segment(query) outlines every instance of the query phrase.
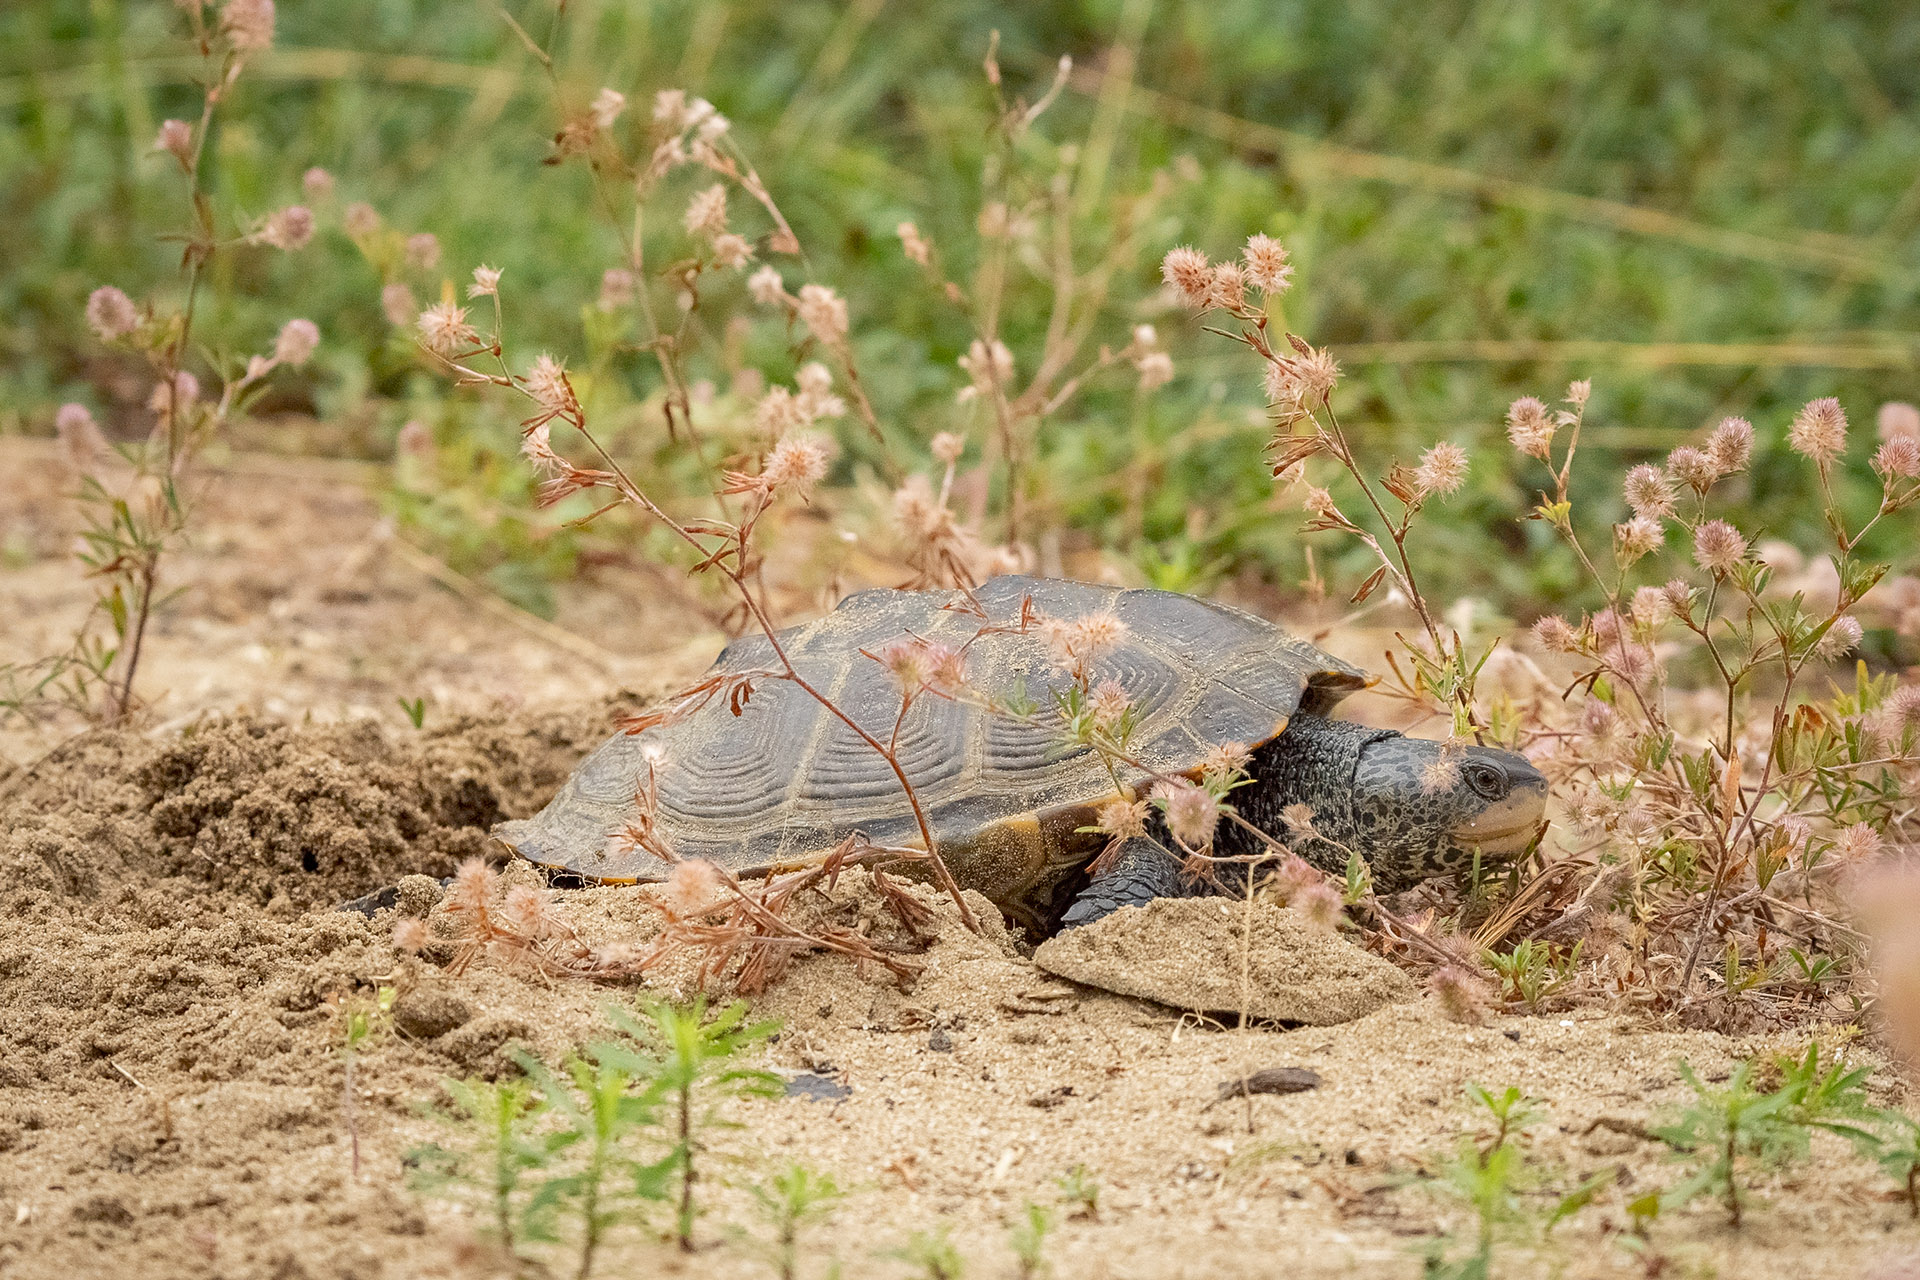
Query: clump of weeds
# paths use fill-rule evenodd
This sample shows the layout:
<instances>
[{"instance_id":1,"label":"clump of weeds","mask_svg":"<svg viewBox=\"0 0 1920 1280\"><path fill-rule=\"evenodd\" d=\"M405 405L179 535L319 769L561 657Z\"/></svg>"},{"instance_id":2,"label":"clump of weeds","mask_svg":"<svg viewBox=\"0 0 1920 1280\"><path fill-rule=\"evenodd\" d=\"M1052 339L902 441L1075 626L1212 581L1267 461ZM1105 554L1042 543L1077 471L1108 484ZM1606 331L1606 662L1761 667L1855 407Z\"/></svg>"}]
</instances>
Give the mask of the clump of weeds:
<instances>
[{"instance_id":1,"label":"clump of weeds","mask_svg":"<svg viewBox=\"0 0 1920 1280\"><path fill-rule=\"evenodd\" d=\"M574 1275L586 1280L610 1237L618 1230L651 1222L656 1205L669 1207L672 1236L684 1250L692 1248L703 1137L724 1120L718 1108L725 1099L773 1092L778 1078L737 1064L737 1056L764 1041L773 1024L746 1024L744 1004L734 1004L711 1018L703 1004L682 1010L658 1004L645 1007L644 1021L616 1008L608 1013L621 1038L592 1043L556 1068L521 1048L512 1054L525 1079L495 1083L474 1079L445 1083L451 1108L436 1112L453 1136L410 1152L414 1188L426 1194L483 1206L495 1241L509 1256L524 1258L527 1247L570 1248ZM777 1227L777 1264L789 1275L798 1227L838 1197L830 1178L789 1169L760 1195Z\"/></svg>"}]
</instances>

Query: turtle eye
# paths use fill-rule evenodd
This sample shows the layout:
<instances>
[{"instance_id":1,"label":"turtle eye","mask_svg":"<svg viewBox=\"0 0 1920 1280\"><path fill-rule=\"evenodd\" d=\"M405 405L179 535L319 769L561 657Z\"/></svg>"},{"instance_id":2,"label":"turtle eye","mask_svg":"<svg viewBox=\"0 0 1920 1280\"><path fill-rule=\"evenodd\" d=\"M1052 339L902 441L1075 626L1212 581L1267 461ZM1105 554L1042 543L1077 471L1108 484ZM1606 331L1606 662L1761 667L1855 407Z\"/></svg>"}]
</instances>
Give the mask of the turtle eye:
<instances>
[{"instance_id":1,"label":"turtle eye","mask_svg":"<svg viewBox=\"0 0 1920 1280\"><path fill-rule=\"evenodd\" d=\"M1508 790L1507 780L1503 772L1495 766L1484 762L1470 762L1463 767L1462 776L1470 788L1480 796L1489 800L1501 798Z\"/></svg>"}]
</instances>

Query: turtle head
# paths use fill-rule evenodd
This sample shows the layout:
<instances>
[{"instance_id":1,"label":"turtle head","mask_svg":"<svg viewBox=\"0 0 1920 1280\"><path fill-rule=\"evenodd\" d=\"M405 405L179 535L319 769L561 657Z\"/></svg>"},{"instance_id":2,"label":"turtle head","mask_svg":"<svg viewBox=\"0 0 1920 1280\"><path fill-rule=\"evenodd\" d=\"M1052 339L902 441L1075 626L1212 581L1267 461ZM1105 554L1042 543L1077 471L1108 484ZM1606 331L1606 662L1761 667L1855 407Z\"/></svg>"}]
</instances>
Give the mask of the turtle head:
<instances>
[{"instance_id":1,"label":"turtle head","mask_svg":"<svg viewBox=\"0 0 1920 1280\"><path fill-rule=\"evenodd\" d=\"M1546 779L1523 757L1513 752L1476 746L1447 748L1443 744L1391 734L1375 737L1362 746L1354 767L1350 805L1354 845L1368 857L1378 888L1393 893L1429 877L1469 869L1477 853L1484 866L1515 859L1529 847L1542 822L1548 791Z\"/></svg>"}]
</instances>

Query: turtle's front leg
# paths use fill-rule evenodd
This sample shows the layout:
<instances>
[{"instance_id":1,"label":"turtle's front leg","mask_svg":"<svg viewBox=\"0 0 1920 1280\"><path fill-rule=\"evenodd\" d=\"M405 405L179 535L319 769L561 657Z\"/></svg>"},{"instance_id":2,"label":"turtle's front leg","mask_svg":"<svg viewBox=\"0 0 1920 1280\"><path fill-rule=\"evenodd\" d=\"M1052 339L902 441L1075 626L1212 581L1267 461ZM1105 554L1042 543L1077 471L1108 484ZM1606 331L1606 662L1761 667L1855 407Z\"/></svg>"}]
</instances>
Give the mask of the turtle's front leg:
<instances>
[{"instance_id":1,"label":"turtle's front leg","mask_svg":"<svg viewBox=\"0 0 1920 1280\"><path fill-rule=\"evenodd\" d=\"M1201 896L1215 891L1206 881L1191 881L1183 877L1179 860L1161 844L1148 837L1136 837L1124 842L1112 866L1080 892L1062 918L1061 929L1073 928L1101 919L1123 906L1143 906L1155 898Z\"/></svg>"}]
</instances>

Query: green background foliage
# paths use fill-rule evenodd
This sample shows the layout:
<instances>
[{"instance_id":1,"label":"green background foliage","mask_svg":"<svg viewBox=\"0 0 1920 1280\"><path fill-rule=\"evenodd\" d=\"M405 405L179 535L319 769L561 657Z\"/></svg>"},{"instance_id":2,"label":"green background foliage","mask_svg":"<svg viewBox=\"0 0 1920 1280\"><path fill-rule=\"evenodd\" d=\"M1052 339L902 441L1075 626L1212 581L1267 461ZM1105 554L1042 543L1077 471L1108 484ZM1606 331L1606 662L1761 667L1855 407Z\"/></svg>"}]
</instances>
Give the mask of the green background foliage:
<instances>
[{"instance_id":1,"label":"green background foliage","mask_svg":"<svg viewBox=\"0 0 1920 1280\"><path fill-rule=\"evenodd\" d=\"M903 260L893 227L912 218L966 279L992 102L978 64L996 28L1010 94L1038 96L1061 52L1074 56L1078 78L1021 151L1029 193L1074 143L1108 195L1144 190L1156 170L1176 178L1115 289L1103 338L1121 346L1130 323L1157 323L1181 376L1139 412L1124 376L1077 402L1042 433L1042 504L1079 539L1118 547L1170 585L1199 585L1232 568L1290 584L1304 572L1295 513L1269 510L1257 371L1246 354L1154 304L1158 254L1178 242L1225 254L1256 229L1284 239L1300 268L1285 322L1340 355L1348 373L1335 405L1379 463L1445 437L1474 451L1474 478L1427 532L1438 587L1545 606L1573 588L1571 565L1544 526L1516 522L1534 485L1503 443L1500 412L1519 393L1555 398L1570 377L1595 378L1588 441L1615 459L1586 469L1588 511L1617 513L1619 473L1734 412L1754 419L1762 443L1740 495L1760 533L1818 538L1809 468L1784 453L1786 420L1810 396L1838 394L1854 420L1851 507L1878 496L1864 465L1881 401L1913 398L1920 268L1920 9L1890 3L1760 6L1737 0L1659 6L1624 0L1516 6L1491 0L954 3L572 0L554 33L558 80L576 108L604 83L627 93L639 131L653 90L678 85L715 101L795 226L810 256L786 278L825 280L847 294L874 403L908 459L938 430L979 424L952 398L971 327ZM583 353L600 271L619 259L583 166L542 164L557 119L541 68L491 9L457 0L335 0L281 6L276 48L250 68L211 139L210 191L220 207L256 216L301 199L300 173L320 164L396 228L436 232L450 281L482 261L504 268L516 345ZM167 299L177 290L178 175L149 146L160 118L198 113L193 60L165 0L24 0L0 16L0 430L44 431L62 399L84 399L121 435L138 433L146 385L85 333L80 306L97 283ZM264 345L286 314L308 315L323 329L322 356L261 408L334 421L328 447L384 457L402 420L424 416L497 498L513 430L425 371L380 315L378 275L338 228L337 211L302 255L246 250L219 256L204 330L241 351ZM573 559L547 545L523 555L512 536L468 539L470 561L564 574ZM1038 276L1016 281L1006 331L1016 353L1035 348L1046 318ZM769 322L747 334L742 358L774 377L791 376L789 337ZM1368 571L1363 550L1321 542L1336 591ZM543 40L554 17L548 0L510 0L510 10ZM638 400L656 389L653 366L639 357L615 368ZM1102 118L1101 83L1131 65L1134 89ZM718 333L692 372L718 379ZM1082 219L1093 240L1107 228L1109 198Z\"/></svg>"}]
</instances>

